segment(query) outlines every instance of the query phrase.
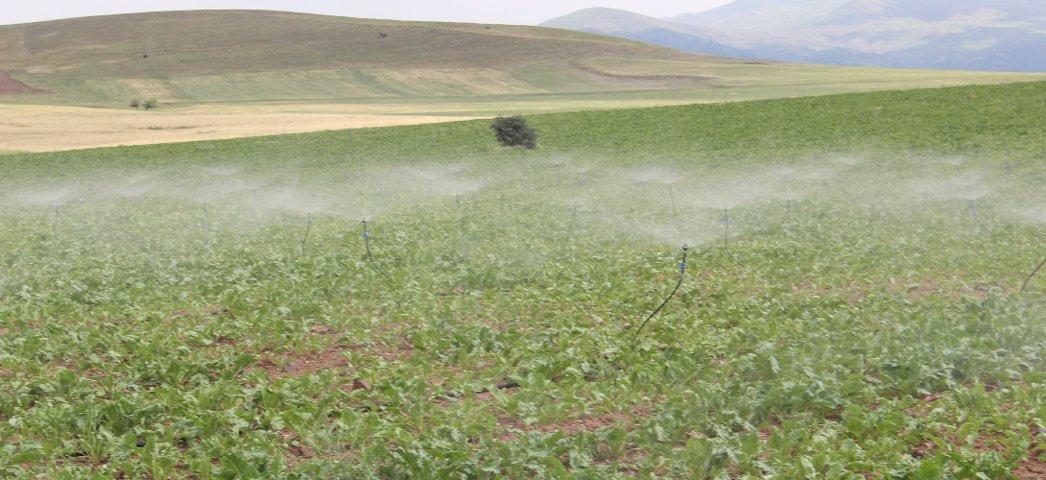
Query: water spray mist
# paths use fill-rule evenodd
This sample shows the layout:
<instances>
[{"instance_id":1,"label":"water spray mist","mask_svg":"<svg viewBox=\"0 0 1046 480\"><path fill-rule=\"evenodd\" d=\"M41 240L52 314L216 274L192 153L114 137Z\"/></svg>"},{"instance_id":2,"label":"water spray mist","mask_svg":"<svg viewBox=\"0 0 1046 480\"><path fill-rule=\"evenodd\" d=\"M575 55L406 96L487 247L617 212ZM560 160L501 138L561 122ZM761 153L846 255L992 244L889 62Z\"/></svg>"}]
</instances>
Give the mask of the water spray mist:
<instances>
[{"instance_id":1,"label":"water spray mist","mask_svg":"<svg viewBox=\"0 0 1046 480\"><path fill-rule=\"evenodd\" d=\"M670 199L672 211L673 215L678 215L677 205L672 184L668 184L668 191Z\"/></svg>"},{"instance_id":2,"label":"water spray mist","mask_svg":"<svg viewBox=\"0 0 1046 480\"><path fill-rule=\"evenodd\" d=\"M1024 281L1019 292L1024 293L1027 289L1028 284L1043 267L1046 266L1046 259L1039 263L1026 279Z\"/></svg>"},{"instance_id":3,"label":"water spray mist","mask_svg":"<svg viewBox=\"0 0 1046 480\"><path fill-rule=\"evenodd\" d=\"M664 300L641 324L634 335L633 340L633 346L634 346L640 334L650 320L654 318L676 294L680 288L684 278L687 265L686 262L689 246L685 244L682 247L682 258L679 269L680 269L679 277L675 286L671 292Z\"/></svg>"},{"instance_id":4,"label":"water spray mist","mask_svg":"<svg viewBox=\"0 0 1046 480\"><path fill-rule=\"evenodd\" d=\"M577 204L571 204L570 209L570 220L568 224L569 231L572 233L576 227L578 219L578 213Z\"/></svg>"},{"instance_id":5,"label":"water spray mist","mask_svg":"<svg viewBox=\"0 0 1046 480\"><path fill-rule=\"evenodd\" d=\"M366 254L369 262L377 272L390 281L393 279L381 269L373 257L369 245L369 235L367 227L367 221L365 218L362 222L362 237L364 241Z\"/></svg>"}]
</instances>

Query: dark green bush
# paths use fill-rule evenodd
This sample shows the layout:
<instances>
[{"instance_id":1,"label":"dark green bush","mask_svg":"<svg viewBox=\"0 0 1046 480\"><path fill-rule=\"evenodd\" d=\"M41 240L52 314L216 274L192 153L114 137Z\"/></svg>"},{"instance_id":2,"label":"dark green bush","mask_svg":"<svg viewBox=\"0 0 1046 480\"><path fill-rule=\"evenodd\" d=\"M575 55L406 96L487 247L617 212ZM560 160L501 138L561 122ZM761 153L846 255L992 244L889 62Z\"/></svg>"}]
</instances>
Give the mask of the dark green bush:
<instances>
[{"instance_id":1,"label":"dark green bush","mask_svg":"<svg viewBox=\"0 0 1046 480\"><path fill-rule=\"evenodd\" d=\"M537 147L537 131L529 127L525 119L518 116L511 117L497 117L491 126L499 143L504 146L522 146L528 149L533 149Z\"/></svg>"}]
</instances>

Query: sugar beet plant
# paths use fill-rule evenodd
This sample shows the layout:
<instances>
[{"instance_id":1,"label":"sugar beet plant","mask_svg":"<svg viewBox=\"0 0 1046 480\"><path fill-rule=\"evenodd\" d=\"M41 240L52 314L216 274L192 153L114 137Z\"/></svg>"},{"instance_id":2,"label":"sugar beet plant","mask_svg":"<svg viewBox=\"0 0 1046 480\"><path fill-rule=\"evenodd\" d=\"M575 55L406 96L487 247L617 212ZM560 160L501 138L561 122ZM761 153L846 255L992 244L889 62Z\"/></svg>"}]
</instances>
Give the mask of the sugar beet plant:
<instances>
[{"instance_id":1,"label":"sugar beet plant","mask_svg":"<svg viewBox=\"0 0 1046 480\"><path fill-rule=\"evenodd\" d=\"M38 155L0 155L0 476L14 478L1014 478L1041 467L1046 428L1046 334L1042 282L1021 283L1042 253L1043 223L1024 213L1042 205L1041 124L1032 104L1046 98L1046 85L934 90L713 106L539 116L530 119L548 133L540 155L477 142L488 122ZM909 188L912 178L930 182L957 169L943 161L960 149L994 189L978 205L978 218L993 234L971 234L969 213L956 201ZM792 175L781 188L753 193L715 189L775 172L825 167L836 169L828 188L815 176ZM662 188L638 189L619 173L654 166L673 172L671 203ZM420 188L412 171L437 140L450 167ZM623 131L618 152L584 140L624 120L648 132ZM439 184L462 185L466 179L485 181L475 200L460 209ZM730 249L723 248L722 199L730 197ZM380 243L359 238L361 217L380 227ZM684 241L703 256L674 272ZM115 186L146 183L150 194L119 196ZM969 131L971 144L939 141L957 131ZM379 281L378 266L395 265L391 281ZM54 235L55 203L61 203L59 234ZM665 304L666 285L678 287ZM791 122L763 122L782 114Z\"/></svg>"}]
</instances>

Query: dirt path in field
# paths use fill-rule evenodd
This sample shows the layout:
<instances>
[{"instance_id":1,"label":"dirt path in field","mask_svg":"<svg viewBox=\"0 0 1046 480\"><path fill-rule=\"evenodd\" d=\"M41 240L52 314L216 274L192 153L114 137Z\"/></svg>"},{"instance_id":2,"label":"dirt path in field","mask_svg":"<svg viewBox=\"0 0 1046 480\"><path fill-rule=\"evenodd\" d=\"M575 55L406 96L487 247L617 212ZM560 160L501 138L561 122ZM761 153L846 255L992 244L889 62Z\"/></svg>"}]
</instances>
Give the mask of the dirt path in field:
<instances>
[{"instance_id":1,"label":"dirt path in field","mask_svg":"<svg viewBox=\"0 0 1046 480\"><path fill-rule=\"evenodd\" d=\"M207 107L146 111L24 105L0 105L0 152L47 152L122 145L136 145L234 138L356 128L396 126L467 120L477 117L370 113L349 105L339 106L300 108L257 106L219 108Z\"/></svg>"}]
</instances>

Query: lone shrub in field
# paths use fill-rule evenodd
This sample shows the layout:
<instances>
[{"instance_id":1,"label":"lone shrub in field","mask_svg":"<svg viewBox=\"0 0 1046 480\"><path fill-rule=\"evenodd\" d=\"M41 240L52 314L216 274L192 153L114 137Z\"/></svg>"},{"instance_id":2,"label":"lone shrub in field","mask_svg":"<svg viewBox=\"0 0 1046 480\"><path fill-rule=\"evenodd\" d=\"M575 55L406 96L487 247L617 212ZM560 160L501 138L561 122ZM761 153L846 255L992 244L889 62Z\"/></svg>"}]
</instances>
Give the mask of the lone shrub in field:
<instances>
[{"instance_id":1,"label":"lone shrub in field","mask_svg":"<svg viewBox=\"0 0 1046 480\"><path fill-rule=\"evenodd\" d=\"M517 146L522 146L528 149L533 149L537 147L537 131L528 126L526 120L521 117L515 116L513 117L497 117L494 121L491 127L495 132L496 138L501 145L510 147Z\"/></svg>"}]
</instances>

